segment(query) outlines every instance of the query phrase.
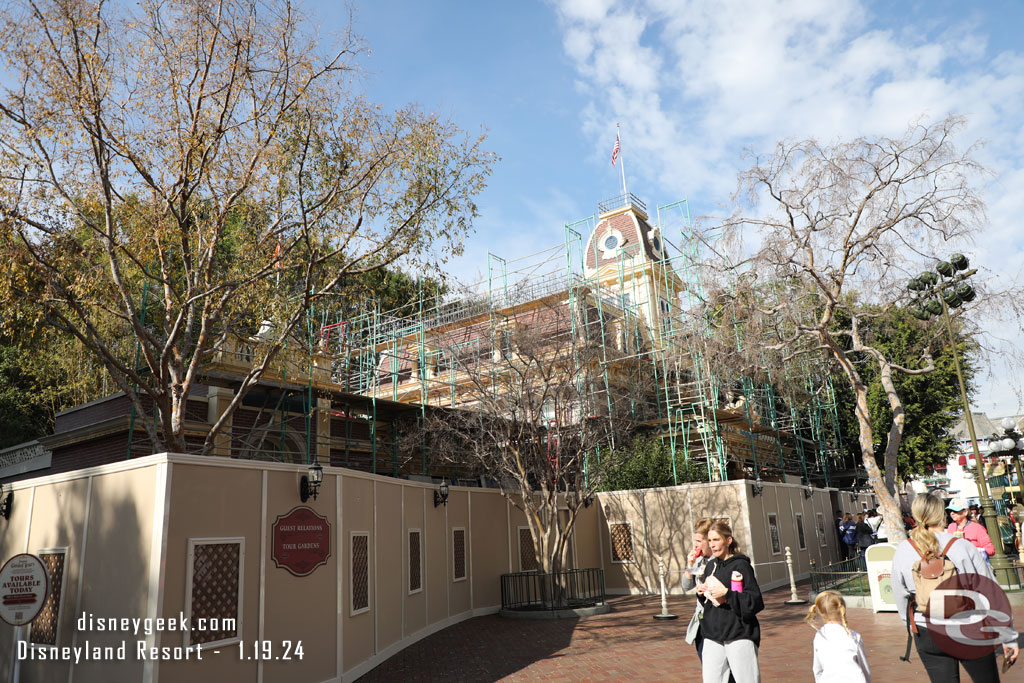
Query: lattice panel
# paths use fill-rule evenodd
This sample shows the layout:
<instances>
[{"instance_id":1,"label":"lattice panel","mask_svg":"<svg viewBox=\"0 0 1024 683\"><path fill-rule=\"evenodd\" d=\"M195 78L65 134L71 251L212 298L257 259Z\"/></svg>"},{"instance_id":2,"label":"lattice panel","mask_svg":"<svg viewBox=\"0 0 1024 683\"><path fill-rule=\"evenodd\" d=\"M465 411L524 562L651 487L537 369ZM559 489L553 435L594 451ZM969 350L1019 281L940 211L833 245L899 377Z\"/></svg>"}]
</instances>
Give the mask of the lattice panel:
<instances>
[{"instance_id":1,"label":"lattice panel","mask_svg":"<svg viewBox=\"0 0 1024 683\"><path fill-rule=\"evenodd\" d=\"M238 611L240 580L240 543L231 543L198 544L193 547L193 568L190 613L190 644L218 642L238 637ZM211 625L222 626L235 625L230 629L208 630ZM202 622L204 630L198 629Z\"/></svg>"},{"instance_id":2,"label":"lattice panel","mask_svg":"<svg viewBox=\"0 0 1024 683\"><path fill-rule=\"evenodd\" d=\"M65 560L65 553L41 553L39 556L47 570L49 577L49 593L41 611L37 618L32 623L30 631L30 642L43 645L56 645L63 576Z\"/></svg>"},{"instance_id":3,"label":"lattice panel","mask_svg":"<svg viewBox=\"0 0 1024 683\"><path fill-rule=\"evenodd\" d=\"M631 527L628 523L611 524L610 530L612 557L613 561L625 562L634 560L633 545Z\"/></svg>"},{"instance_id":4,"label":"lattice panel","mask_svg":"<svg viewBox=\"0 0 1024 683\"><path fill-rule=\"evenodd\" d=\"M419 531L411 531L409 535L409 592L421 590L421 536Z\"/></svg>"},{"instance_id":5,"label":"lattice panel","mask_svg":"<svg viewBox=\"0 0 1024 683\"><path fill-rule=\"evenodd\" d=\"M465 530L461 529L453 530L453 575L455 579L461 579L466 577L465 535Z\"/></svg>"},{"instance_id":6,"label":"lattice panel","mask_svg":"<svg viewBox=\"0 0 1024 683\"><path fill-rule=\"evenodd\" d=\"M369 605L368 581L369 577L368 568L368 537L364 535L354 535L352 539L352 570L351 574L352 588L352 611L367 609Z\"/></svg>"},{"instance_id":7,"label":"lattice panel","mask_svg":"<svg viewBox=\"0 0 1024 683\"><path fill-rule=\"evenodd\" d=\"M530 531L527 527L519 529L520 563L520 571L535 571L538 567L535 549Z\"/></svg>"}]
</instances>

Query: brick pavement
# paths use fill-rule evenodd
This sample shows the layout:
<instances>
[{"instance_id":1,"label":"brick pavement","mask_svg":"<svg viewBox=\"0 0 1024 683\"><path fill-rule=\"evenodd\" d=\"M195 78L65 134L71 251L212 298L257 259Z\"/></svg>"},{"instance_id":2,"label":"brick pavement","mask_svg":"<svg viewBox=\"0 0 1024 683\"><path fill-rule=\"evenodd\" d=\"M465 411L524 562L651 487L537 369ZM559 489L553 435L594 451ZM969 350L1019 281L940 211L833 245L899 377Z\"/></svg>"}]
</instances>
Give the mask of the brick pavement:
<instances>
[{"instance_id":1,"label":"brick pavement","mask_svg":"<svg viewBox=\"0 0 1024 683\"><path fill-rule=\"evenodd\" d=\"M673 621L655 621L652 616L660 611L660 599L652 596L622 596L611 598L612 613L580 620L509 620L493 615L467 620L422 640L400 652L359 679L361 683L401 681L421 682L532 681L570 682L585 681L700 681L700 666L694 649L683 641L686 626L693 610L693 597L670 597L669 610L680 618ZM786 606L789 589L778 589L765 594L766 610L760 614L762 641L759 657L763 681L813 681L811 670L813 632L803 621L807 606ZM869 609L849 609L849 625L863 636L875 683L895 681L928 681L915 651L909 664L898 661L905 644L905 629L895 613L874 614ZM1006 681L1024 681L1023 662L1017 665ZM1024 608L1014 607L1015 624L1024 624Z\"/></svg>"}]
</instances>

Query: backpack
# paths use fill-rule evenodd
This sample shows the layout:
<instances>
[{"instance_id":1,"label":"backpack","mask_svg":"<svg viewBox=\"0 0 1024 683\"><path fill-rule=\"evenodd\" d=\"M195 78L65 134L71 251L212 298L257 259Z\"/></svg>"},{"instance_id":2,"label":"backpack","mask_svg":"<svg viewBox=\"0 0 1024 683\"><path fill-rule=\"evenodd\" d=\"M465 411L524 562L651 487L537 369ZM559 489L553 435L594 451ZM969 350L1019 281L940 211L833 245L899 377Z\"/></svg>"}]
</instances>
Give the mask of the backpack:
<instances>
[{"instance_id":1,"label":"backpack","mask_svg":"<svg viewBox=\"0 0 1024 683\"><path fill-rule=\"evenodd\" d=\"M921 558L912 565L911 572L914 582L915 589L913 602L916 606L916 610L921 613L927 613L930 595L941 583L956 575L958 571L954 564L946 556L950 548L957 539L955 538L950 540L938 556L927 560L913 540L908 541Z\"/></svg>"},{"instance_id":2,"label":"backpack","mask_svg":"<svg viewBox=\"0 0 1024 683\"><path fill-rule=\"evenodd\" d=\"M856 526L853 522L848 521L843 523L844 532L843 537L844 544L852 545L856 544L857 539Z\"/></svg>"},{"instance_id":3,"label":"backpack","mask_svg":"<svg viewBox=\"0 0 1024 683\"><path fill-rule=\"evenodd\" d=\"M907 625L907 642L905 655L899 659L909 662L910 651L912 642L912 634L918 634L918 628L914 618L914 611L927 614L931 593L941 584L959 573L957 568L947 556L951 547L958 539L952 538L938 556L927 559L912 539L908 541L921 558L912 565L911 572L915 589L908 602ZM971 608L966 598L953 598L952 615Z\"/></svg>"}]
</instances>

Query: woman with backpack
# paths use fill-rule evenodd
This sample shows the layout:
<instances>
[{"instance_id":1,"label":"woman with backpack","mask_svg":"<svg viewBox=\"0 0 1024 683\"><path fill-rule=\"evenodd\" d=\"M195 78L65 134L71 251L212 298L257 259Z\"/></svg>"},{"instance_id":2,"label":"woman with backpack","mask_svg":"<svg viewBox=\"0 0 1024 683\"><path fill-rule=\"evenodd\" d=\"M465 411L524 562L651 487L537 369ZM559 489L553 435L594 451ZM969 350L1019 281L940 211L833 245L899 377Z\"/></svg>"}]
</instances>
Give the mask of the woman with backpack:
<instances>
[{"instance_id":1,"label":"woman with backpack","mask_svg":"<svg viewBox=\"0 0 1024 683\"><path fill-rule=\"evenodd\" d=\"M979 658L959 658L941 648L929 633L929 623L924 614L932 591L941 583L956 574L978 574L995 581L990 565L970 542L945 532L945 512L943 500L931 494L919 494L913 502L912 512L917 525L910 533L910 539L901 543L895 551L892 568L892 588L901 617L908 627L908 642L905 660L909 659L911 633L923 666L933 683L959 682L959 668L961 664L975 683L986 683L1000 681L994 649ZM1007 662L1012 663L1018 655L1015 634L1012 643L1008 637L1002 647Z\"/></svg>"}]
</instances>

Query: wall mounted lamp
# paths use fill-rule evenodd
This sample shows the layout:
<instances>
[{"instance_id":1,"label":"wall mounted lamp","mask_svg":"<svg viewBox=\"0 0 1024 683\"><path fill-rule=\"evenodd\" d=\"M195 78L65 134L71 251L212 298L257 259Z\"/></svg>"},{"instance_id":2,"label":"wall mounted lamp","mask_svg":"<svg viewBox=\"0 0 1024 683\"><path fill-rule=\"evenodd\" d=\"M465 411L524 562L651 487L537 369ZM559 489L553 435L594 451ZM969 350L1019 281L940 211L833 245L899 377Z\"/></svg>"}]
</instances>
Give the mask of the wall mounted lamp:
<instances>
[{"instance_id":1,"label":"wall mounted lamp","mask_svg":"<svg viewBox=\"0 0 1024 683\"><path fill-rule=\"evenodd\" d=\"M446 481L442 481L439 486L438 490L434 492L434 504L435 508L440 505L446 505L449 494L449 489Z\"/></svg>"},{"instance_id":2,"label":"wall mounted lamp","mask_svg":"<svg viewBox=\"0 0 1024 683\"><path fill-rule=\"evenodd\" d=\"M5 519L9 519L13 503L13 490L7 493L0 502L0 515Z\"/></svg>"},{"instance_id":3,"label":"wall mounted lamp","mask_svg":"<svg viewBox=\"0 0 1024 683\"><path fill-rule=\"evenodd\" d=\"M318 461L314 461L309 467L307 474L302 476L300 482L300 498L302 502L306 502L310 498L317 499L319 488L323 479L323 469Z\"/></svg>"}]
</instances>

